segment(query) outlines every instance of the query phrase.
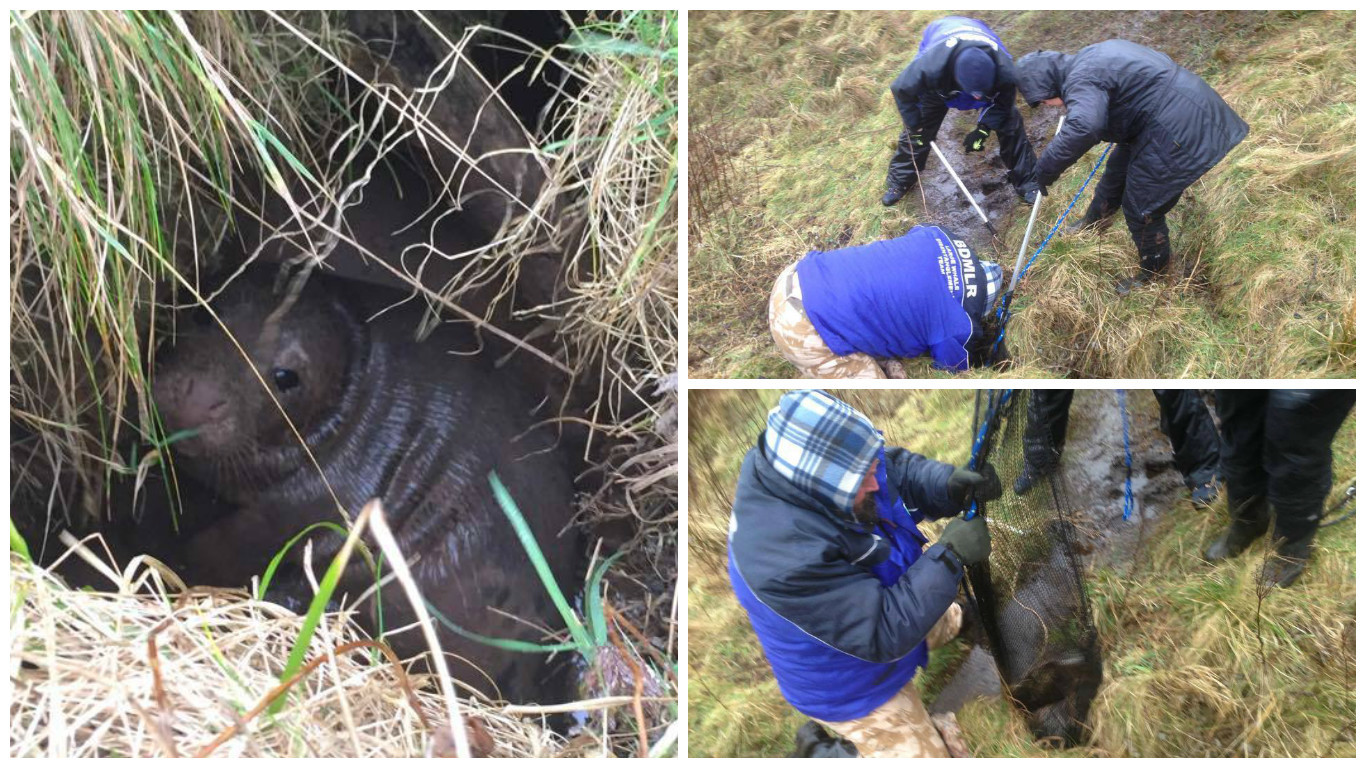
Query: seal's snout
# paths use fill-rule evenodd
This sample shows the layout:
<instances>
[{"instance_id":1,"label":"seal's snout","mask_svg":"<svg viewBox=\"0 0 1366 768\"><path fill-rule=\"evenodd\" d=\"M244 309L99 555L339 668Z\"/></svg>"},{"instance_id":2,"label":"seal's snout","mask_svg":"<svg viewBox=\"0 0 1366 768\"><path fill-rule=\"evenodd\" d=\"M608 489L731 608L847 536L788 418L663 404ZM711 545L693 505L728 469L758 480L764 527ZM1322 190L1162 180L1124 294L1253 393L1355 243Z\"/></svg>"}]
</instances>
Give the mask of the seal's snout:
<instances>
[{"instance_id":1,"label":"seal's snout","mask_svg":"<svg viewBox=\"0 0 1366 768\"><path fill-rule=\"evenodd\" d=\"M190 376L186 378L181 399L181 412L187 427L200 426L219 422L225 416L228 408L228 400L221 387L210 381L204 381L195 376Z\"/></svg>"},{"instance_id":2,"label":"seal's snout","mask_svg":"<svg viewBox=\"0 0 1366 768\"><path fill-rule=\"evenodd\" d=\"M199 438L212 437L211 433L221 432L231 420L232 401L229 392L219 383L205 376L181 370L165 371L154 385L154 397L168 431L197 430Z\"/></svg>"}]
</instances>

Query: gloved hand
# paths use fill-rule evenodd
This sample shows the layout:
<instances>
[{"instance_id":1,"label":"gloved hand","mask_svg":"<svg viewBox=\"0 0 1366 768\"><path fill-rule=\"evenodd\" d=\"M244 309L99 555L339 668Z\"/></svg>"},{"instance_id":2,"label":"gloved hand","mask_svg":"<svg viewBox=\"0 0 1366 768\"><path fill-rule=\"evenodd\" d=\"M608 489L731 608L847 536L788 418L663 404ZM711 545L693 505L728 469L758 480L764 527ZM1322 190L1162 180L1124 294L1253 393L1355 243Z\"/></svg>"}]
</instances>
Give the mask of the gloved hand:
<instances>
[{"instance_id":1,"label":"gloved hand","mask_svg":"<svg viewBox=\"0 0 1366 768\"><path fill-rule=\"evenodd\" d=\"M952 551L962 565L976 565L986 561L990 554L991 547L988 529L985 517L979 514L968 520L956 518L946 526L938 541Z\"/></svg>"},{"instance_id":2,"label":"gloved hand","mask_svg":"<svg viewBox=\"0 0 1366 768\"><path fill-rule=\"evenodd\" d=\"M1045 198L1047 195L1046 189L1035 180L1030 179L1024 182L1016 188L1017 193L1026 203L1033 204L1036 196L1042 194Z\"/></svg>"},{"instance_id":3,"label":"gloved hand","mask_svg":"<svg viewBox=\"0 0 1366 768\"><path fill-rule=\"evenodd\" d=\"M948 492L950 499L959 509L966 510L972 501L988 501L1000 498L1002 491L1001 483L994 468L990 463L986 463L978 472L964 467L955 468L948 481Z\"/></svg>"},{"instance_id":4,"label":"gloved hand","mask_svg":"<svg viewBox=\"0 0 1366 768\"><path fill-rule=\"evenodd\" d=\"M908 138L908 142L912 148L918 150L926 147L927 145L922 134L918 132L911 134Z\"/></svg>"},{"instance_id":5,"label":"gloved hand","mask_svg":"<svg viewBox=\"0 0 1366 768\"><path fill-rule=\"evenodd\" d=\"M964 150L969 153L982 151L990 134L989 130L979 125L977 128L967 134L964 140Z\"/></svg>"}]
</instances>

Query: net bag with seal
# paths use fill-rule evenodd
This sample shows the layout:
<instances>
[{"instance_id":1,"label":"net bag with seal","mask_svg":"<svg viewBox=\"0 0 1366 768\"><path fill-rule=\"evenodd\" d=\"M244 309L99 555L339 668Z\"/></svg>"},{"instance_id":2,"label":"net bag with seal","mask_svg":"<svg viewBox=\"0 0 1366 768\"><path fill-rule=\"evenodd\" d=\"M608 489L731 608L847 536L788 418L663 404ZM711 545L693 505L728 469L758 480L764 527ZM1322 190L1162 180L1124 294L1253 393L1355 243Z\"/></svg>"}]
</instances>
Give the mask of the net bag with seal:
<instances>
[{"instance_id":1,"label":"net bag with seal","mask_svg":"<svg viewBox=\"0 0 1366 768\"><path fill-rule=\"evenodd\" d=\"M1035 463L1059 458L1045 422L1029 427L1027 391L979 391L974 427L973 467L990 461L1003 481L1004 491L1001 499L974 507L968 514L986 514L993 545L989 562L968 569L968 587L1007 693L1025 712L1034 736L1053 746L1074 746L1086 738L1088 711L1102 680L1102 658L1084 582L1084 568L1078 553L1078 533L1068 517L1072 510L1061 472L1050 472L1019 493L1011 486L1026 471L1026 451Z\"/></svg>"}]
</instances>

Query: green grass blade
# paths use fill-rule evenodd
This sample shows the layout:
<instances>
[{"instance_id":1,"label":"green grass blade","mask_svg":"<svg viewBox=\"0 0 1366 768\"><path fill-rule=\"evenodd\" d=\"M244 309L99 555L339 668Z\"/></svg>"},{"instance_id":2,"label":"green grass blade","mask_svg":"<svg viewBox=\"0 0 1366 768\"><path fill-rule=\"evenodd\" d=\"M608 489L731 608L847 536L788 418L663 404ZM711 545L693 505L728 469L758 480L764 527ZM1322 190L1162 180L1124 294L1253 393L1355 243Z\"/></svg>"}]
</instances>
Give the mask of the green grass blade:
<instances>
[{"instance_id":1,"label":"green grass blade","mask_svg":"<svg viewBox=\"0 0 1366 768\"><path fill-rule=\"evenodd\" d=\"M293 648L284 668L279 677L282 682L290 679L299 671L313 635L320 622L328 602L336 590L350 557L351 547L345 545L332 560L320 583L318 592L314 595ZM271 704L268 710L269 714L276 715L283 707L288 695L282 695ZM272 561L272 566L276 565L280 556L278 554L276 560ZM315 525L336 525L331 523L320 523ZM300 537L296 536L291 545Z\"/></svg>"},{"instance_id":2,"label":"green grass blade","mask_svg":"<svg viewBox=\"0 0 1366 768\"><path fill-rule=\"evenodd\" d=\"M534 536L511 496L494 471L490 471L488 478L498 502L507 517L533 564L544 586L562 617L582 655L591 660L595 655L596 649L583 626L563 595L548 565Z\"/></svg>"},{"instance_id":3,"label":"green grass blade","mask_svg":"<svg viewBox=\"0 0 1366 768\"><path fill-rule=\"evenodd\" d=\"M308 526L289 540L273 557L262 575L259 586L259 594L254 597L259 600L263 599L274 576L279 566L289 551L311 532L320 528L332 529L344 539L348 536L347 529L337 523L329 522L320 522Z\"/></svg>"},{"instance_id":4,"label":"green grass blade","mask_svg":"<svg viewBox=\"0 0 1366 768\"><path fill-rule=\"evenodd\" d=\"M17 529L12 518L10 520L10 545L11 551L19 554L27 561L32 562L31 554L24 539Z\"/></svg>"},{"instance_id":5,"label":"green grass blade","mask_svg":"<svg viewBox=\"0 0 1366 768\"><path fill-rule=\"evenodd\" d=\"M586 604L585 614L590 626L592 636L597 646L605 645L608 641L606 621L602 605L602 595L599 587L609 568L622 556L623 552L618 552L603 560L594 570L586 588L585 600Z\"/></svg>"},{"instance_id":6,"label":"green grass blade","mask_svg":"<svg viewBox=\"0 0 1366 768\"><path fill-rule=\"evenodd\" d=\"M500 649L517 652L536 653L547 653L561 651L576 650L580 647L575 642L569 642L553 644L538 644L534 642L492 637L473 632L457 625L441 613L431 602L424 599L427 608L434 618L449 630L465 638Z\"/></svg>"}]
</instances>

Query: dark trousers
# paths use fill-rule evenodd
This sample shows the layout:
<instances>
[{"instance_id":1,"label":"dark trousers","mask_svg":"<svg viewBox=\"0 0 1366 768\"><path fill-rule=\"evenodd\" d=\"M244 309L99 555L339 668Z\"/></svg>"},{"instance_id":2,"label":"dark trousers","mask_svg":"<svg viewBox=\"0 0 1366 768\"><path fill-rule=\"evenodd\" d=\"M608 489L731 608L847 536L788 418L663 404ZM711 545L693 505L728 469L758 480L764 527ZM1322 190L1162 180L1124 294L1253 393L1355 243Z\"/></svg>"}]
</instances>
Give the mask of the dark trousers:
<instances>
[{"instance_id":1,"label":"dark trousers","mask_svg":"<svg viewBox=\"0 0 1366 768\"><path fill-rule=\"evenodd\" d=\"M1228 484L1229 505L1235 520L1250 525L1261 525L1253 516L1264 513L1263 499L1271 505L1276 517L1275 537L1295 541L1314 534L1323 514L1324 504L1332 485L1332 440L1356 402L1353 390L1220 390L1216 395L1222 446L1223 474Z\"/></svg>"},{"instance_id":2,"label":"dark trousers","mask_svg":"<svg viewBox=\"0 0 1366 768\"><path fill-rule=\"evenodd\" d=\"M1212 482L1220 461L1220 442L1212 419L1197 390L1153 390L1161 413L1160 426L1172 444L1175 464L1190 489ZM1047 474L1057 468L1065 442L1073 390L1032 390L1028 405L1026 426L1024 434L1024 454L1027 471L1036 475Z\"/></svg>"},{"instance_id":3,"label":"dark trousers","mask_svg":"<svg viewBox=\"0 0 1366 768\"><path fill-rule=\"evenodd\" d=\"M1065 443L1073 394L1073 390L1031 390L1027 408L1027 418L1023 438L1025 472L1038 477L1057 470Z\"/></svg>"},{"instance_id":4,"label":"dark trousers","mask_svg":"<svg viewBox=\"0 0 1366 768\"><path fill-rule=\"evenodd\" d=\"M1182 474L1191 489L1213 482L1220 463L1220 441L1213 419L1198 391L1191 389L1152 390L1160 409L1160 428L1172 444L1175 465Z\"/></svg>"},{"instance_id":5,"label":"dark trousers","mask_svg":"<svg viewBox=\"0 0 1366 768\"><path fill-rule=\"evenodd\" d=\"M1132 155L1132 146L1127 144L1115 144L1108 157L1105 169L1098 183L1087 216L1093 220L1104 218L1122 209L1126 224L1140 256L1140 269L1154 274L1163 272L1170 260L1171 254L1169 232L1165 217L1180 199L1182 191L1165 201L1149 214L1145 216L1138 214L1150 201L1133 199L1126 189L1128 170Z\"/></svg>"},{"instance_id":6,"label":"dark trousers","mask_svg":"<svg viewBox=\"0 0 1366 768\"><path fill-rule=\"evenodd\" d=\"M918 151L911 146L909 132L903 129L889 166L887 181L888 187L908 188L916 182L919 171L924 169L930 153L929 142L936 138L948 109L941 96L924 96L920 102L921 125L920 131L925 143ZM996 133L1000 157L1010 171L1008 175L1010 183L1017 187L1025 181L1015 170L1025 152L1030 151L1022 117L1017 109L1011 109L1010 116Z\"/></svg>"}]
</instances>

